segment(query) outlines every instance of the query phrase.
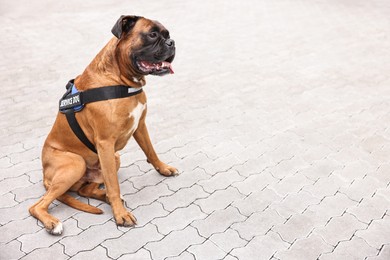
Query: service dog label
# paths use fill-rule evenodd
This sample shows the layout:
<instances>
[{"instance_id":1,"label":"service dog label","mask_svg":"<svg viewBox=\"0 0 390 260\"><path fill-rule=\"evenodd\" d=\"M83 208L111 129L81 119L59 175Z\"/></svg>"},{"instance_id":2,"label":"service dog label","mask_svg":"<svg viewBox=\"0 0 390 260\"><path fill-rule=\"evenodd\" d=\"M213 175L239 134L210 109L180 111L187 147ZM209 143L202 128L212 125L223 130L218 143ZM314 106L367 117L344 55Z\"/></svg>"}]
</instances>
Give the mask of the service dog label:
<instances>
[{"instance_id":1,"label":"service dog label","mask_svg":"<svg viewBox=\"0 0 390 260\"><path fill-rule=\"evenodd\" d=\"M68 96L60 100L59 109L62 110L68 109L71 108L82 105L81 99L80 97L80 93L76 93Z\"/></svg>"}]
</instances>

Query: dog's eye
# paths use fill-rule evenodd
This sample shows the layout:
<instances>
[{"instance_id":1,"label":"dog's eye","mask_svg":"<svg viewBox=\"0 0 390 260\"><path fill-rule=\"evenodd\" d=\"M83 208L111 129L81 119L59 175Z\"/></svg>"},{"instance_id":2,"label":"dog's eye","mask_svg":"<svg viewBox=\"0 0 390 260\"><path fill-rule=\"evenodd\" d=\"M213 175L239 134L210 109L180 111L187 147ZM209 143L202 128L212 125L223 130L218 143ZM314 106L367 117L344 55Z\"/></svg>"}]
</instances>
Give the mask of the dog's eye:
<instances>
[{"instance_id":1,"label":"dog's eye","mask_svg":"<svg viewBox=\"0 0 390 260\"><path fill-rule=\"evenodd\" d=\"M157 32L151 32L149 35L150 38L156 38L158 36Z\"/></svg>"}]
</instances>

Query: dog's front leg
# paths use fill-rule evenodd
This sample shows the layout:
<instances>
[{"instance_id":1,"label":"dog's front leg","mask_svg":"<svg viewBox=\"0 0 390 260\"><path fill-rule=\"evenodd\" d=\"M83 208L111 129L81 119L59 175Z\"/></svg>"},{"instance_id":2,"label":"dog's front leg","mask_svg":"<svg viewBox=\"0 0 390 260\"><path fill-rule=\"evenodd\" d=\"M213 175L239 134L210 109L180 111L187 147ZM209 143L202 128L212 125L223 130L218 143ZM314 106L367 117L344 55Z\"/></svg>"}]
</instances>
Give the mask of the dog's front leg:
<instances>
[{"instance_id":1,"label":"dog's front leg","mask_svg":"<svg viewBox=\"0 0 390 260\"><path fill-rule=\"evenodd\" d=\"M117 167L115 158L114 141L100 141L97 145L98 154L100 163L105 186L106 188L106 195L109 202L111 206L116 223L121 226L131 226L136 224L136 219L131 213L126 210L120 197L120 190L117 173Z\"/></svg>"},{"instance_id":2,"label":"dog's front leg","mask_svg":"<svg viewBox=\"0 0 390 260\"><path fill-rule=\"evenodd\" d=\"M137 129L134 133L133 135L136 141L146 155L147 159L159 173L165 176L170 176L177 175L179 174L177 169L161 161L160 160L157 155L154 149L149 136L145 121L145 115L140 121Z\"/></svg>"}]
</instances>

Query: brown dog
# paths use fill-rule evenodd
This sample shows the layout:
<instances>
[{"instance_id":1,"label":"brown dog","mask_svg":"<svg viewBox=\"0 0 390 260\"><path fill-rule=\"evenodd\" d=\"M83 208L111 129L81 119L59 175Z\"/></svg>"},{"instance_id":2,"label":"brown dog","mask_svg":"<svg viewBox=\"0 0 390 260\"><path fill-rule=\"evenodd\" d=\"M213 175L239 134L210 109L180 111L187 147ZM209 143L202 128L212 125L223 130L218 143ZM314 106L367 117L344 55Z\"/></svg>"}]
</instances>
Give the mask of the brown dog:
<instances>
[{"instance_id":1,"label":"brown dog","mask_svg":"<svg viewBox=\"0 0 390 260\"><path fill-rule=\"evenodd\" d=\"M142 92L136 95L124 98L111 99L88 104L79 112L75 113L78 122L85 135L96 148L97 153L92 151L80 141L72 131L64 114L58 113L55 123L45 142L42 153L42 159L44 179L44 185L47 191L44 196L29 209L31 215L41 221L49 233L56 235L61 234L63 229L62 224L58 219L48 213L48 207L56 199L72 207L88 212L98 214L103 213L100 209L81 202L65 192L70 191L77 191L79 195L106 201L111 204L114 217L117 225L126 226L133 226L136 222L135 217L125 209L121 198L117 174L120 164L118 151L124 148L132 135L146 155L147 159L160 174L167 176L176 175L178 170L160 161L151 143L145 123L146 109L146 95ZM75 79L74 84L80 92L105 86L125 85L129 88L139 88L145 85L144 76L149 74L158 75L173 73L171 66L175 53L174 41L170 39L168 31L158 22L141 17L133 16L121 16L111 31L115 35L94 59L82 74ZM106 189L98 189L103 182Z\"/></svg>"}]
</instances>

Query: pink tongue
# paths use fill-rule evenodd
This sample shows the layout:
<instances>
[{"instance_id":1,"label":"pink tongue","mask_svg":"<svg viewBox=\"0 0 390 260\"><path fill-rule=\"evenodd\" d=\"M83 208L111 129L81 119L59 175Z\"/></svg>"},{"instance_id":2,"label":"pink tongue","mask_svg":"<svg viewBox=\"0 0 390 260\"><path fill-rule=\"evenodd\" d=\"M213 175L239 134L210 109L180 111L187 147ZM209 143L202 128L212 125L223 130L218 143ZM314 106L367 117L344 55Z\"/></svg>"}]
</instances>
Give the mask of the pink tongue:
<instances>
[{"instance_id":1,"label":"pink tongue","mask_svg":"<svg viewBox=\"0 0 390 260\"><path fill-rule=\"evenodd\" d=\"M174 74L174 72L172 68L171 63L167 62L163 61L165 62L162 62L162 66L164 67L168 67L169 70L171 74Z\"/></svg>"}]
</instances>

